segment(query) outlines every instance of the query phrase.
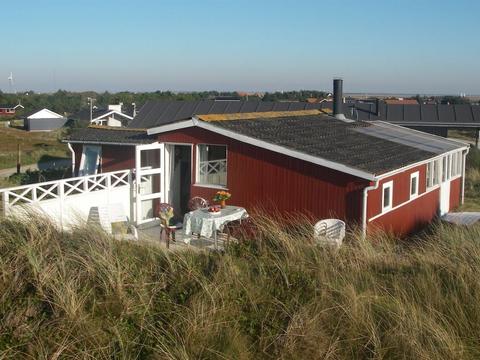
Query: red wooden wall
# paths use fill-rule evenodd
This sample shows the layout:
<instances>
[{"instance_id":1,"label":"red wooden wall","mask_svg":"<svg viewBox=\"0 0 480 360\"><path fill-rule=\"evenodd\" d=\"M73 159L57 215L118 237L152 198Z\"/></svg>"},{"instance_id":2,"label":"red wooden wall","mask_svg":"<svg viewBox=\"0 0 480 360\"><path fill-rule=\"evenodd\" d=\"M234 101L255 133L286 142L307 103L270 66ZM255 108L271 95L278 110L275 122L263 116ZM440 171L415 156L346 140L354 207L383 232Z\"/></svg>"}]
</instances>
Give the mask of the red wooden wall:
<instances>
[{"instance_id":1,"label":"red wooden wall","mask_svg":"<svg viewBox=\"0 0 480 360\"><path fill-rule=\"evenodd\" d=\"M426 165L421 165L381 180L377 189L369 191L368 196L368 218L374 217L382 212L382 187L386 182L393 181L393 198L392 207L395 207L409 200L410 198L410 175L418 171L419 173L419 196L426 191ZM435 204L436 207L439 204Z\"/></svg>"},{"instance_id":2,"label":"red wooden wall","mask_svg":"<svg viewBox=\"0 0 480 360\"><path fill-rule=\"evenodd\" d=\"M439 210L440 198L440 192L438 188L426 194L426 164L424 164L387 178L383 179L380 183L378 189L370 191L368 197L368 219L381 214L383 184L392 180L393 182L393 207L400 206L399 208L392 210L369 222L369 229L381 228L401 235L405 235L418 229L430 222L437 216ZM461 199L461 177L450 181L450 211L459 206ZM419 172L419 197L410 202L410 175L417 171Z\"/></svg>"},{"instance_id":3,"label":"red wooden wall","mask_svg":"<svg viewBox=\"0 0 480 360\"><path fill-rule=\"evenodd\" d=\"M295 212L300 212L311 215L316 219L334 217L351 221L359 221L361 217L362 190L366 185L365 181L349 175L244 143L198 128L189 128L159 135L159 141L164 142L195 144L218 144L227 145L227 187L232 194L231 203L251 210L260 207L266 210L278 210L284 213ZM210 201L218 189L195 185L195 170L192 176L191 196L201 196L206 198ZM194 145L193 164L193 169L195 169L196 148Z\"/></svg>"},{"instance_id":4,"label":"red wooden wall","mask_svg":"<svg viewBox=\"0 0 480 360\"><path fill-rule=\"evenodd\" d=\"M104 145L102 145L101 172L106 172L117 171L127 169L131 169L135 168L135 146ZM78 174L81 158L83 148L83 144L71 144L75 154L75 174Z\"/></svg>"},{"instance_id":5,"label":"red wooden wall","mask_svg":"<svg viewBox=\"0 0 480 360\"><path fill-rule=\"evenodd\" d=\"M394 233L398 235L406 235L415 231L423 227L437 216L439 200L439 191L438 188L411 202L410 202L395 210L389 212L368 223L368 227L369 231L373 231L376 229L381 228L388 232ZM369 198L369 205L370 203L370 196Z\"/></svg>"},{"instance_id":6,"label":"red wooden wall","mask_svg":"<svg viewBox=\"0 0 480 360\"><path fill-rule=\"evenodd\" d=\"M451 181L450 186L450 209L451 211L455 209L459 206L460 206L461 200L461 198L462 178L461 177Z\"/></svg>"}]
</instances>

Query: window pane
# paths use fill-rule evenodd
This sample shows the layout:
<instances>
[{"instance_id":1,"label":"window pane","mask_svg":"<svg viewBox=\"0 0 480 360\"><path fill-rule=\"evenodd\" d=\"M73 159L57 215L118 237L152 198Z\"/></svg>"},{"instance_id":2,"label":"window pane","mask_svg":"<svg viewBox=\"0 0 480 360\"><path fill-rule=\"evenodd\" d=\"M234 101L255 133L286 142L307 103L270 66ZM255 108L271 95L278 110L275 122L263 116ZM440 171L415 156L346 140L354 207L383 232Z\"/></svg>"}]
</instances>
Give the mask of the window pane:
<instances>
[{"instance_id":1,"label":"window pane","mask_svg":"<svg viewBox=\"0 0 480 360\"><path fill-rule=\"evenodd\" d=\"M446 175L447 179L450 179L451 175L451 155L448 155L447 160L447 170Z\"/></svg>"},{"instance_id":2,"label":"window pane","mask_svg":"<svg viewBox=\"0 0 480 360\"><path fill-rule=\"evenodd\" d=\"M383 207L386 208L390 206L390 190L392 190L388 187L385 187L383 193Z\"/></svg>"},{"instance_id":3,"label":"window pane","mask_svg":"<svg viewBox=\"0 0 480 360\"><path fill-rule=\"evenodd\" d=\"M156 193L159 193L161 190L161 175L159 174L151 174L149 175L142 175L140 179L140 194L143 195L148 195Z\"/></svg>"},{"instance_id":4,"label":"window pane","mask_svg":"<svg viewBox=\"0 0 480 360\"><path fill-rule=\"evenodd\" d=\"M415 176L411 178L411 187L410 194L413 195L417 194L417 177Z\"/></svg>"},{"instance_id":5,"label":"window pane","mask_svg":"<svg viewBox=\"0 0 480 360\"><path fill-rule=\"evenodd\" d=\"M457 170L457 174L462 174L463 166L463 157L461 152L459 152L458 155Z\"/></svg>"},{"instance_id":6,"label":"window pane","mask_svg":"<svg viewBox=\"0 0 480 360\"><path fill-rule=\"evenodd\" d=\"M447 157L443 157L442 159L441 176L442 181L443 183L446 179L447 162Z\"/></svg>"},{"instance_id":7,"label":"window pane","mask_svg":"<svg viewBox=\"0 0 480 360\"><path fill-rule=\"evenodd\" d=\"M199 157L198 171L199 177L198 182L204 184L226 186L227 174L226 146L216 145L198 145Z\"/></svg>"},{"instance_id":8,"label":"window pane","mask_svg":"<svg viewBox=\"0 0 480 360\"><path fill-rule=\"evenodd\" d=\"M456 176L458 174L457 171L458 154L459 153L454 153L452 157L452 176Z\"/></svg>"},{"instance_id":9,"label":"window pane","mask_svg":"<svg viewBox=\"0 0 480 360\"><path fill-rule=\"evenodd\" d=\"M160 150L158 149L151 149L147 150L142 150L141 153L141 168L145 169L160 168Z\"/></svg>"},{"instance_id":10,"label":"window pane","mask_svg":"<svg viewBox=\"0 0 480 360\"><path fill-rule=\"evenodd\" d=\"M431 162L427 164L426 173L426 183L427 188L431 187L432 185L432 178L431 180L432 172L432 162Z\"/></svg>"},{"instance_id":11,"label":"window pane","mask_svg":"<svg viewBox=\"0 0 480 360\"><path fill-rule=\"evenodd\" d=\"M83 168L79 170L81 170L81 175L92 175L97 173L97 169L101 148L100 146L92 146L86 145L88 146L84 146L83 153L84 159L83 164Z\"/></svg>"},{"instance_id":12,"label":"window pane","mask_svg":"<svg viewBox=\"0 0 480 360\"><path fill-rule=\"evenodd\" d=\"M440 160L435 160L433 163L433 179L432 183L433 185L437 185L439 184L440 174L441 173L440 169L441 167Z\"/></svg>"}]
</instances>

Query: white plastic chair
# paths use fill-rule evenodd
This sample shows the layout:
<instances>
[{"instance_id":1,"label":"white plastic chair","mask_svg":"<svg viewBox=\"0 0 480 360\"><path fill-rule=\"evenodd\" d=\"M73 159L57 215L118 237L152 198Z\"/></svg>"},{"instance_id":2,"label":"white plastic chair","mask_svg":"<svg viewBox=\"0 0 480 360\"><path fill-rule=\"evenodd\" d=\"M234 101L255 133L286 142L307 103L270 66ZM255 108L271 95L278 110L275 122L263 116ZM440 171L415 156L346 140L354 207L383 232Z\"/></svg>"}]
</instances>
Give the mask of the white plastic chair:
<instances>
[{"instance_id":1,"label":"white plastic chair","mask_svg":"<svg viewBox=\"0 0 480 360\"><path fill-rule=\"evenodd\" d=\"M320 244L324 244L333 245L337 247L341 247L345 235L345 231L346 225L342 220L336 219L325 219L318 222L314 225L314 237L316 241Z\"/></svg>"},{"instance_id":2,"label":"white plastic chair","mask_svg":"<svg viewBox=\"0 0 480 360\"><path fill-rule=\"evenodd\" d=\"M98 225L107 233L118 239L133 240L138 240L138 230L134 225L130 223L128 216L125 213L122 204L114 204L91 207L88 214L87 224L93 224ZM112 224L119 224L117 223L125 225L127 229L127 233L119 233L115 234L113 231Z\"/></svg>"}]
</instances>

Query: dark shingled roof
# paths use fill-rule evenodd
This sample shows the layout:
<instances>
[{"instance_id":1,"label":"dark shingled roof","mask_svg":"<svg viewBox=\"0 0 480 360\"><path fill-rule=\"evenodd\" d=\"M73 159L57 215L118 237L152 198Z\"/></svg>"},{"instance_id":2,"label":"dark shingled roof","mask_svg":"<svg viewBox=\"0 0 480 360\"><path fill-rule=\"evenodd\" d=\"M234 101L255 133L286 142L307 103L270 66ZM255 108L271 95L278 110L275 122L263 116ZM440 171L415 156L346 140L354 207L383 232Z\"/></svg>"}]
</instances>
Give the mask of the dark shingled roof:
<instances>
[{"instance_id":1,"label":"dark shingled roof","mask_svg":"<svg viewBox=\"0 0 480 360\"><path fill-rule=\"evenodd\" d=\"M321 108L321 104L316 103L298 102L275 102L224 100L220 101L210 100L202 100L198 101L149 101L143 105L139 112L133 120L128 126L132 128L151 128L182 120L190 119L194 115L221 114L258 112L277 111L287 111L317 109Z\"/></svg>"},{"instance_id":2,"label":"dark shingled roof","mask_svg":"<svg viewBox=\"0 0 480 360\"><path fill-rule=\"evenodd\" d=\"M408 126L430 126L434 125L456 127L454 126L469 127L480 127L480 105L460 104L451 105L443 104L387 104L383 101L379 101L379 115L375 114L377 110L375 102L366 102L356 101L343 104L343 111L346 117L356 120L383 120L391 123ZM322 108L332 108L332 103L324 102Z\"/></svg>"},{"instance_id":3,"label":"dark shingled roof","mask_svg":"<svg viewBox=\"0 0 480 360\"><path fill-rule=\"evenodd\" d=\"M148 136L145 130L118 128L110 128L103 126L92 127L77 129L73 131L71 135L65 138L64 142L92 143L113 144L135 145L140 144L148 144L155 141L155 136Z\"/></svg>"},{"instance_id":4,"label":"dark shingled roof","mask_svg":"<svg viewBox=\"0 0 480 360\"><path fill-rule=\"evenodd\" d=\"M382 127L372 123L360 121L354 122L345 122L326 115L307 115L264 119L210 121L211 125L297 151L378 175L424 160L453 149L460 148L465 145L426 134L419 133L399 127L381 122Z\"/></svg>"}]
</instances>

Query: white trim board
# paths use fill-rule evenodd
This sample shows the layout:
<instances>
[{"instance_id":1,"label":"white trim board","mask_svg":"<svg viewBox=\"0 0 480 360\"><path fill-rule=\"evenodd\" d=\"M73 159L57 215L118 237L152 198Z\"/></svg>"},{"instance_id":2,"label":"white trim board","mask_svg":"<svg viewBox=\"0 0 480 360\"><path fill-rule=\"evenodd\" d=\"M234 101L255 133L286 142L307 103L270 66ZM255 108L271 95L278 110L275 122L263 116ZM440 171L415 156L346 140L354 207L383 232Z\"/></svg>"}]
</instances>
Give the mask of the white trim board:
<instances>
[{"instance_id":1,"label":"white trim board","mask_svg":"<svg viewBox=\"0 0 480 360\"><path fill-rule=\"evenodd\" d=\"M114 113L118 115L122 116L130 120L131 120L134 118L130 116L123 113L119 112L115 110L112 110L104 114L92 119L91 122L93 122L108 116Z\"/></svg>"}]
</instances>

